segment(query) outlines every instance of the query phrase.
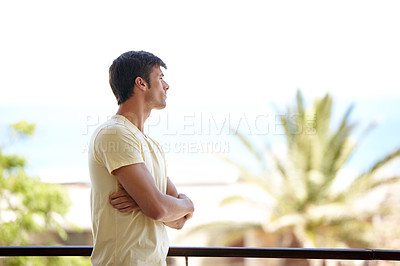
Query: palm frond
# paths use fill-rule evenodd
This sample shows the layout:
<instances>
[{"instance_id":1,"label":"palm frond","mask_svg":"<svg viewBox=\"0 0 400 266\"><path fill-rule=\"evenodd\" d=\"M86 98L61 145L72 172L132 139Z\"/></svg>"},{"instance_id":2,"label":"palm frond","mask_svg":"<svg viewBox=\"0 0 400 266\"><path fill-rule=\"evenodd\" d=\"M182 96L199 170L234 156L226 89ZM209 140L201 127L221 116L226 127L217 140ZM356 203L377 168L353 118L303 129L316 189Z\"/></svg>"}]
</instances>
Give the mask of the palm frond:
<instances>
[{"instance_id":1,"label":"palm frond","mask_svg":"<svg viewBox=\"0 0 400 266\"><path fill-rule=\"evenodd\" d=\"M267 193L273 197L274 197L274 189L270 186L273 184L268 183L264 178L260 177L260 175L255 174L250 171L245 167L238 163L227 157L216 154L216 156L235 167L240 173L240 178L244 180L245 181L260 187Z\"/></svg>"},{"instance_id":2,"label":"palm frond","mask_svg":"<svg viewBox=\"0 0 400 266\"><path fill-rule=\"evenodd\" d=\"M281 175L285 182L288 182L290 179L287 167L287 162L286 164L272 151L271 147L267 146L267 150L269 154L272 158L275 164L277 169Z\"/></svg>"},{"instance_id":3,"label":"palm frond","mask_svg":"<svg viewBox=\"0 0 400 266\"><path fill-rule=\"evenodd\" d=\"M299 225L304 223L304 219L300 214L296 213L291 213L289 214L281 215L273 217L272 218L269 222L263 225L264 230L268 232L274 232L283 230L287 228L292 228Z\"/></svg>"},{"instance_id":4,"label":"palm frond","mask_svg":"<svg viewBox=\"0 0 400 266\"><path fill-rule=\"evenodd\" d=\"M356 125L356 124L347 122L354 106L350 106L345 113L337 130L327 142L324 153L324 161L322 169L324 173L330 176L334 175L337 171L343 164L338 164L340 158L344 149L345 145L349 142L349 138Z\"/></svg>"},{"instance_id":5,"label":"palm frond","mask_svg":"<svg viewBox=\"0 0 400 266\"><path fill-rule=\"evenodd\" d=\"M388 177L382 178L378 180L373 181L370 185L370 189L374 189L381 186L390 184L397 183L399 180L400 182L400 176L391 176L393 177Z\"/></svg>"},{"instance_id":6,"label":"palm frond","mask_svg":"<svg viewBox=\"0 0 400 266\"><path fill-rule=\"evenodd\" d=\"M400 157L400 148L398 148L381 159L379 160L366 172L363 174L369 174L369 175L374 173L393 160Z\"/></svg>"},{"instance_id":7,"label":"palm frond","mask_svg":"<svg viewBox=\"0 0 400 266\"><path fill-rule=\"evenodd\" d=\"M264 164L262 152L258 151L254 145L249 141L249 139L238 131L231 127L230 126L230 131L234 133L238 138L241 142L252 155L256 158L259 163Z\"/></svg>"},{"instance_id":8,"label":"palm frond","mask_svg":"<svg viewBox=\"0 0 400 266\"><path fill-rule=\"evenodd\" d=\"M331 119L332 105L332 100L329 94L327 94L320 100L316 100L314 103L314 111L316 122L315 126L316 130L316 132L320 138L324 139L327 135L329 131Z\"/></svg>"},{"instance_id":9,"label":"palm frond","mask_svg":"<svg viewBox=\"0 0 400 266\"><path fill-rule=\"evenodd\" d=\"M280 115L279 118L283 127L287 143L288 143L288 147L291 147L294 142L295 135L294 132L296 132L296 129L293 129L293 123L291 123L288 119L289 114L290 116L290 110L288 109L286 114L284 115Z\"/></svg>"},{"instance_id":10,"label":"palm frond","mask_svg":"<svg viewBox=\"0 0 400 266\"><path fill-rule=\"evenodd\" d=\"M350 139L351 134L356 125L355 123L349 123L348 120L353 108L351 105L346 111L342 118L337 130L333 134L329 139L326 139L322 153L322 159L320 169L324 176L324 183L321 187L320 191L322 195L328 192L332 184L336 178L338 172L344 165L350 157L357 145L356 143L352 143Z\"/></svg>"},{"instance_id":11,"label":"palm frond","mask_svg":"<svg viewBox=\"0 0 400 266\"><path fill-rule=\"evenodd\" d=\"M400 157L400 149L396 149L396 150L379 160L368 170L361 174L354 180L346 193L353 192L352 195L355 192L361 193L377 187L381 184L383 185L387 183L391 183L397 181L395 176L387 179L383 178L377 180L374 178L377 171L386 165L393 160ZM348 197L350 196L346 196L346 198Z\"/></svg>"},{"instance_id":12,"label":"palm frond","mask_svg":"<svg viewBox=\"0 0 400 266\"><path fill-rule=\"evenodd\" d=\"M305 124L305 111L304 102L304 98L300 90L297 90L296 96L297 110L297 114L300 120L301 125Z\"/></svg>"}]
</instances>

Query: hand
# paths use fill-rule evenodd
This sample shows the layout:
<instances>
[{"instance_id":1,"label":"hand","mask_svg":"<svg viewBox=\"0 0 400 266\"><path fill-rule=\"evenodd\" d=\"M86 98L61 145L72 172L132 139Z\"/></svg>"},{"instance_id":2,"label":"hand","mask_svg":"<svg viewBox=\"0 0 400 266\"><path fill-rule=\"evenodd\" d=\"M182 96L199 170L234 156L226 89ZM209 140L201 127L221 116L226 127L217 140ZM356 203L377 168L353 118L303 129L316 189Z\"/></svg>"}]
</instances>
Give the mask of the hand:
<instances>
[{"instance_id":1,"label":"hand","mask_svg":"<svg viewBox=\"0 0 400 266\"><path fill-rule=\"evenodd\" d=\"M181 199L188 199L192 204L193 206L193 202L189 199L191 198L188 197L184 194L178 194L178 198ZM190 212L183 217L187 220L188 220L192 218L193 216L193 212Z\"/></svg>"},{"instance_id":2,"label":"hand","mask_svg":"<svg viewBox=\"0 0 400 266\"><path fill-rule=\"evenodd\" d=\"M111 206L116 209L120 212L125 213L131 212L135 210L140 210L140 208L137 204L123 188L120 184L119 186L120 190L115 193L110 195L109 198Z\"/></svg>"},{"instance_id":3,"label":"hand","mask_svg":"<svg viewBox=\"0 0 400 266\"><path fill-rule=\"evenodd\" d=\"M191 204L193 208L193 211L188 213L184 216L177 220L169 222L164 222L165 225L174 229L180 230L181 229L182 229L186 221L193 217L193 213L194 209L193 203L190 199L189 197L188 197L184 194L178 194L177 198L179 199L183 199L188 200Z\"/></svg>"},{"instance_id":4,"label":"hand","mask_svg":"<svg viewBox=\"0 0 400 266\"><path fill-rule=\"evenodd\" d=\"M178 194L177 198L180 199L187 199L188 200L193 204L189 197L184 194L180 193L181 194Z\"/></svg>"}]
</instances>

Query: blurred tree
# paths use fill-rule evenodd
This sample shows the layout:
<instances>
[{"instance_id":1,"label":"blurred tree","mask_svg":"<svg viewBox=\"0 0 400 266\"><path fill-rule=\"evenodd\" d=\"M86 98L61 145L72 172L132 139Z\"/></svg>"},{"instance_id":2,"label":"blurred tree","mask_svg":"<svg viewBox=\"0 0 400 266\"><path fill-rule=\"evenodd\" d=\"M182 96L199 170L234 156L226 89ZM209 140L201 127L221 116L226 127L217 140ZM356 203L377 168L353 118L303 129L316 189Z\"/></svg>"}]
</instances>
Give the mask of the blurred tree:
<instances>
[{"instance_id":1,"label":"blurred tree","mask_svg":"<svg viewBox=\"0 0 400 266\"><path fill-rule=\"evenodd\" d=\"M39 178L35 177L29 177L25 171L26 159L17 155L7 155L3 153L0 146L0 245L26 245L31 244L31 239L35 234L44 233L55 230L60 237L64 239L68 236L62 226L66 224L64 217L68 211L70 206L70 200L68 194L60 185L41 182ZM88 258L40 257L10 257L0 259L0 265L90 265ZM22 121L11 125L13 139L30 136L34 135L35 125Z\"/></svg>"},{"instance_id":2,"label":"blurred tree","mask_svg":"<svg viewBox=\"0 0 400 266\"><path fill-rule=\"evenodd\" d=\"M282 237L296 238L284 243L292 242L302 247L340 246L355 247L369 247L373 244L371 219L375 215L389 210L378 205L374 207L366 201L367 206L362 206L362 202L366 200L366 196L382 186L399 180L399 175L387 176L380 170L391 161L400 156L400 149L395 150L374 164L365 172L348 180L339 180L339 172L348 160L360 142L354 142L351 137L357 123L350 123L349 119L353 106L348 108L336 129L331 129L332 99L328 93L324 98L315 100L311 108L306 110L303 97L298 90L296 106L288 107L286 114L280 117L284 129L287 146L287 150L285 156L280 156L270 147L266 147L266 155L252 145L248 138L238 132L234 132L238 138L262 165L266 161L267 156L269 164L264 169L264 173L260 175L252 173L237 162L224 158L240 170L243 179L262 188L273 203L269 219L262 226L265 231L269 232L282 233ZM235 196L226 199L224 203L246 199L242 197ZM373 128L372 124L364 132L363 136Z\"/></svg>"},{"instance_id":3,"label":"blurred tree","mask_svg":"<svg viewBox=\"0 0 400 266\"><path fill-rule=\"evenodd\" d=\"M375 192L384 186L399 181L399 174L391 175L384 171L384 166L400 156L400 149L395 150L374 164L366 171L356 176L345 176L340 172L361 141L354 142L352 138L357 124L348 120L354 106L348 108L337 127L332 127L332 99L329 94L321 99L316 99L310 108L306 108L302 93L298 91L295 105L287 107L286 115L280 116L286 142L286 150L277 151L268 145L264 151L253 145L248 137L233 130L236 136L263 169L259 173L255 173L237 161L226 157L222 158L239 169L241 180L257 186L264 196L261 202L252 195L235 195L225 199L221 204L248 203L260 213L266 213L267 219L263 222L232 225L234 235L228 234L228 240L238 239L239 233L249 232L249 227L264 232L265 237L274 237L273 245L292 247L341 247L362 248L371 247L377 243L376 230L373 225L373 218L389 212L390 206L384 206L383 201L377 200ZM195 231L207 229L228 230L226 224L221 223L199 226ZM371 124L363 132L360 138L365 136L375 125ZM222 240L221 234L212 231L217 240Z\"/></svg>"}]
</instances>

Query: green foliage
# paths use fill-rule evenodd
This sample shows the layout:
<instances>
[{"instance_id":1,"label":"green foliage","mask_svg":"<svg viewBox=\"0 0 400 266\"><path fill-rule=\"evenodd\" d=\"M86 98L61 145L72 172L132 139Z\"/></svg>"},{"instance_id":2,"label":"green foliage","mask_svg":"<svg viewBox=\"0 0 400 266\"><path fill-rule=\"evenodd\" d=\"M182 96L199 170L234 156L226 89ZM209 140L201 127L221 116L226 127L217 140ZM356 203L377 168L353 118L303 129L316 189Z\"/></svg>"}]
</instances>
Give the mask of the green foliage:
<instances>
[{"instance_id":1,"label":"green foliage","mask_svg":"<svg viewBox=\"0 0 400 266\"><path fill-rule=\"evenodd\" d=\"M17 266L23 265L26 266L49 266L47 265L56 266L90 266L91 264L89 259L84 257L41 257L12 257L2 260L0 258L0 265Z\"/></svg>"},{"instance_id":2,"label":"green foliage","mask_svg":"<svg viewBox=\"0 0 400 266\"><path fill-rule=\"evenodd\" d=\"M264 231L277 233L283 240L286 235L295 236L301 247L371 247L374 243L372 218L380 215L383 210L380 206L369 206L359 207L368 195L384 185L399 181L399 175L388 176L383 173L382 168L395 159L400 157L400 149L395 150L371 166L369 170L357 176L348 177L346 186L340 179L341 171L360 143L351 138L357 125L349 119L354 106L348 108L337 126L333 128L331 119L333 101L329 94L321 99L316 99L310 108L306 108L303 97L299 91L296 97L296 104L287 108L285 116L281 116L281 122L284 128L287 147L285 155L277 154L272 147L266 147L265 153L261 155L247 137L238 132L234 132L239 140L248 150L255 160L265 166L262 174L254 173L239 163L228 158L223 159L236 166L240 172L242 179L263 189L265 193L265 198L269 203L261 212L269 211L269 219L261 225ZM249 200L238 196L225 199L224 204ZM364 130L364 137L374 126L370 125ZM270 208L271 198L274 206Z\"/></svg>"},{"instance_id":3,"label":"green foliage","mask_svg":"<svg viewBox=\"0 0 400 266\"><path fill-rule=\"evenodd\" d=\"M36 126L35 124L29 123L26 121L19 121L19 122L12 124L11 127L13 130L14 136L18 136L16 135L23 136L33 136Z\"/></svg>"},{"instance_id":4,"label":"green foliage","mask_svg":"<svg viewBox=\"0 0 400 266\"><path fill-rule=\"evenodd\" d=\"M66 238L66 233L63 228L67 224L64 218L68 211L70 206L70 200L68 195L64 188L59 185L41 182L39 178L35 177L29 177L24 170L26 161L23 157L16 155L8 155L3 153L0 146L0 245L27 245L31 244L31 239L34 234L47 232L55 230L61 238ZM88 259L79 258L57 257L11 257L0 260L0 265L90 265ZM14 137L19 137L33 136L35 125L23 121L11 125Z\"/></svg>"}]
</instances>

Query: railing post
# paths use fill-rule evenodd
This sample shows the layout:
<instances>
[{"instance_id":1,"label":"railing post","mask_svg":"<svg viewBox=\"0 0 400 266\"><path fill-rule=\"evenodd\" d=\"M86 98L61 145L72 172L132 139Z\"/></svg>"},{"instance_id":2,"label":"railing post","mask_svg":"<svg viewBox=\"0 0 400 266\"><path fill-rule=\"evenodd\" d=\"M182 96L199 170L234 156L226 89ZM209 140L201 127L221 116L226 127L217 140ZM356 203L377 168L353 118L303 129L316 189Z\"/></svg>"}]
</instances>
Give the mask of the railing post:
<instances>
[{"instance_id":1,"label":"railing post","mask_svg":"<svg viewBox=\"0 0 400 266\"><path fill-rule=\"evenodd\" d=\"M188 256L185 256L185 265L188 266Z\"/></svg>"}]
</instances>

